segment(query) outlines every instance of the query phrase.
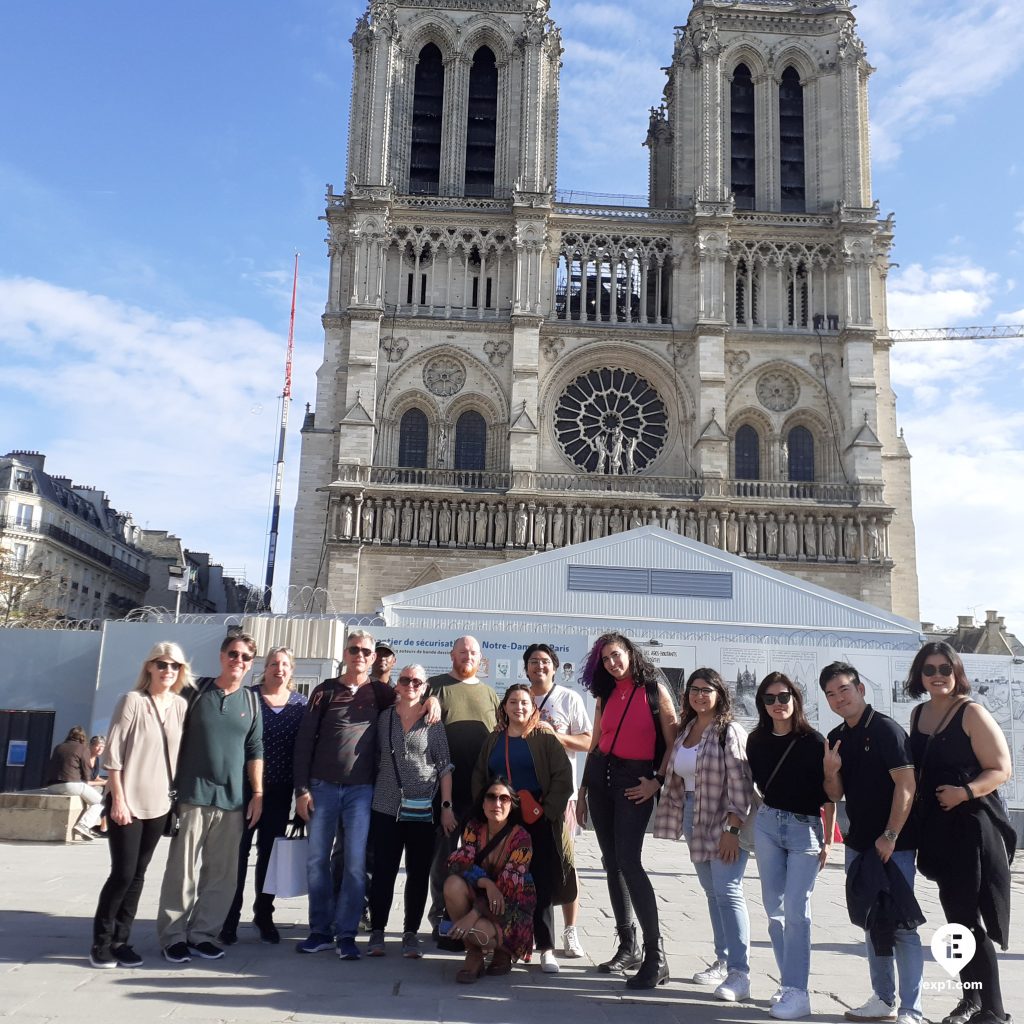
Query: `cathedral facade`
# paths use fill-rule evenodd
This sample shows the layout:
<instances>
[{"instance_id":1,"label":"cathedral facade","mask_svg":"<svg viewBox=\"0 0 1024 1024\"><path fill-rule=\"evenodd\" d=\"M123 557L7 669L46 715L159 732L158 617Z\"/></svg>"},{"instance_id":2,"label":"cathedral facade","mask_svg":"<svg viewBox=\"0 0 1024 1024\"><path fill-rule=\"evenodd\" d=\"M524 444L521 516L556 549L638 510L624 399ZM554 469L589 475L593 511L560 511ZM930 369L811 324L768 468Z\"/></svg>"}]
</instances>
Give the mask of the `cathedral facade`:
<instances>
[{"instance_id":1,"label":"cathedral facade","mask_svg":"<svg viewBox=\"0 0 1024 1024\"><path fill-rule=\"evenodd\" d=\"M356 26L346 185L326 195L330 274L316 402L305 418L290 581L305 607L318 592L340 611L374 611L382 595L524 555L653 524L914 619L919 614L909 457L897 424L890 380L885 288L894 227L872 200L867 106L868 64L848 0L694 0L686 25L676 31L662 102L649 115L649 203L635 206L604 205L559 194L556 178L561 40L545 0L373 0Z\"/></svg>"}]
</instances>

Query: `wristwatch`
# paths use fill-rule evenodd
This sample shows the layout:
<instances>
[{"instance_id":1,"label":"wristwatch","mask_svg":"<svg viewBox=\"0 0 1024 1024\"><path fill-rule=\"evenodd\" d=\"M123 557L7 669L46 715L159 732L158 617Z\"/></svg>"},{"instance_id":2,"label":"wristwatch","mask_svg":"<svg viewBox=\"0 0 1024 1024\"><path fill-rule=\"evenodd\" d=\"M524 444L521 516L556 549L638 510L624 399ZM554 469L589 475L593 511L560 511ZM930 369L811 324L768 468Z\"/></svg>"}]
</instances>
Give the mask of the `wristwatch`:
<instances>
[{"instance_id":1,"label":"wristwatch","mask_svg":"<svg viewBox=\"0 0 1024 1024\"><path fill-rule=\"evenodd\" d=\"M441 800L441 809L452 809L453 805L451 800Z\"/></svg>"},{"instance_id":2,"label":"wristwatch","mask_svg":"<svg viewBox=\"0 0 1024 1024\"><path fill-rule=\"evenodd\" d=\"M722 832L734 835L739 835L742 829L738 826L728 824L723 826Z\"/></svg>"},{"instance_id":3,"label":"wristwatch","mask_svg":"<svg viewBox=\"0 0 1024 1024\"><path fill-rule=\"evenodd\" d=\"M651 777L659 783L659 786L664 786L666 777L663 773L653 773L655 774Z\"/></svg>"},{"instance_id":4,"label":"wristwatch","mask_svg":"<svg viewBox=\"0 0 1024 1024\"><path fill-rule=\"evenodd\" d=\"M899 833L888 828L883 831L882 836L887 840L894 843L898 840Z\"/></svg>"}]
</instances>

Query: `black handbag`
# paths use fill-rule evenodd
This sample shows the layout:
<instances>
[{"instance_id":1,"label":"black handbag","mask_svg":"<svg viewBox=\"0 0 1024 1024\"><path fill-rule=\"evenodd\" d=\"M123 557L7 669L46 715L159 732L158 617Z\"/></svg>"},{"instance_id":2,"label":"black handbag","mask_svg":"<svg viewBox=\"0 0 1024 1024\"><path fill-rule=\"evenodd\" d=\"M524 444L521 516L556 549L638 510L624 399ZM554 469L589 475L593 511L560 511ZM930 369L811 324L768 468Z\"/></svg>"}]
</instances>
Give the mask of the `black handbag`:
<instances>
[{"instance_id":1,"label":"black handbag","mask_svg":"<svg viewBox=\"0 0 1024 1024\"><path fill-rule=\"evenodd\" d=\"M171 803L169 811L165 820L162 835L172 839L179 835L181 823L179 805L177 799L177 793L174 787L174 774L169 751L169 746L163 720L160 716L156 703L151 694L147 690L147 696L152 704L154 712L160 725L163 744L168 782L168 793Z\"/></svg>"}]
</instances>

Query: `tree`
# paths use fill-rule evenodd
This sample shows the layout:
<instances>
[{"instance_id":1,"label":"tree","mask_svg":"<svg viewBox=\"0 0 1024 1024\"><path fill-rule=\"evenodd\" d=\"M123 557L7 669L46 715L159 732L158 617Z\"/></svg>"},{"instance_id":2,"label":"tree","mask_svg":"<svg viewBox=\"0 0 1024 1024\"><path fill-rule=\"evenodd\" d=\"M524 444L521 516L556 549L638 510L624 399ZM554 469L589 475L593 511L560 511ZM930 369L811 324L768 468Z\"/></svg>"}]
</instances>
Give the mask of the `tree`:
<instances>
[{"instance_id":1,"label":"tree","mask_svg":"<svg viewBox=\"0 0 1024 1024\"><path fill-rule=\"evenodd\" d=\"M26 560L19 559L7 549L0 547L0 628L19 626L37 626L62 616L57 606L65 585L59 574L44 567L41 558Z\"/></svg>"}]
</instances>

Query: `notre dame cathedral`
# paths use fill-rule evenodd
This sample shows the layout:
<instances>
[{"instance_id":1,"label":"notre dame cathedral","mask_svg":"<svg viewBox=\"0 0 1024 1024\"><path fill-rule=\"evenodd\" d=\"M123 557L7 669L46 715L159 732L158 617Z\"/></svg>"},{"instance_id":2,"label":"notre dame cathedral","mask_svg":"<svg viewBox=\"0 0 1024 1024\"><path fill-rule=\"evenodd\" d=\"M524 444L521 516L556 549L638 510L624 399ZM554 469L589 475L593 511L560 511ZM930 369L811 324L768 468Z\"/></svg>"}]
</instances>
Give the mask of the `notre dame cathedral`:
<instances>
[{"instance_id":1,"label":"notre dame cathedral","mask_svg":"<svg viewBox=\"0 0 1024 1024\"><path fill-rule=\"evenodd\" d=\"M867 115L869 66L848 0L694 0L686 24L665 44L668 80L648 123L649 195L646 206L601 205L559 194L557 170L561 38L545 0L372 0L351 36L354 64L345 187L326 192L330 272L316 401L305 420L290 575L294 588L323 588L338 611L374 611L382 595L524 555L653 524L916 620L918 601L909 453L897 427L890 373L885 287L894 227L873 202Z\"/></svg>"}]
</instances>

